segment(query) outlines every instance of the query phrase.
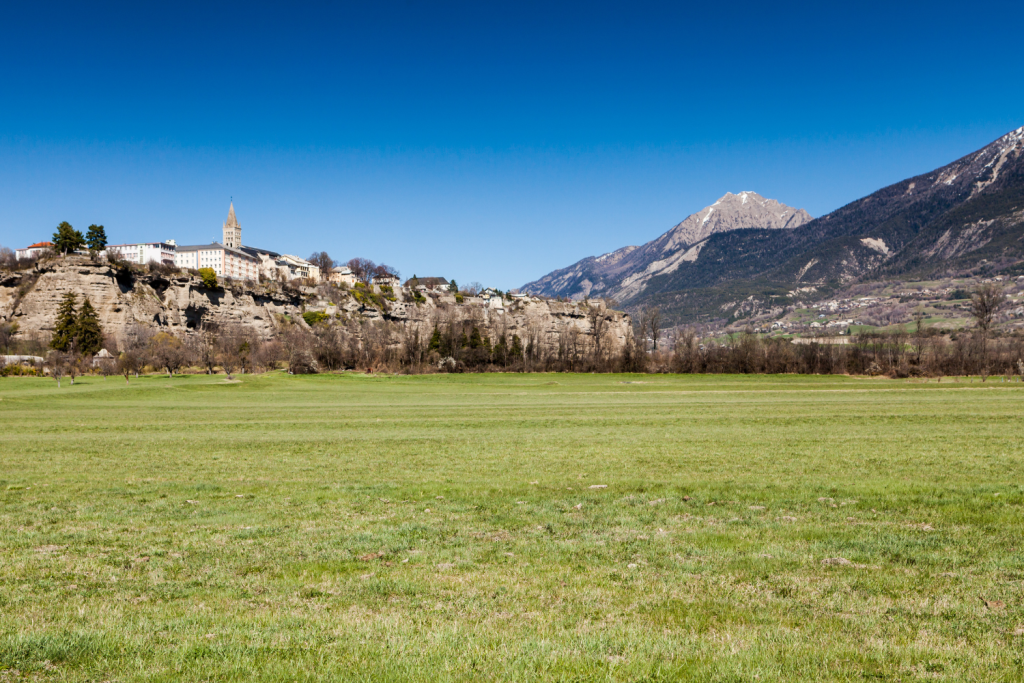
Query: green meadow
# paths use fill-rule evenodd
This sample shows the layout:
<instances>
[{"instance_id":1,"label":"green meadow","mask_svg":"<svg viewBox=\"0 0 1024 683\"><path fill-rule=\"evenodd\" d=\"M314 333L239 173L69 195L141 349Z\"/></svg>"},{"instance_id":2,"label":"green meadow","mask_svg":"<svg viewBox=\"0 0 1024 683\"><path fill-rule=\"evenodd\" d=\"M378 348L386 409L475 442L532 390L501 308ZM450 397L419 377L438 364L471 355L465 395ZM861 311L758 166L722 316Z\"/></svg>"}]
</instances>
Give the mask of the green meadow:
<instances>
[{"instance_id":1,"label":"green meadow","mask_svg":"<svg viewBox=\"0 0 1024 683\"><path fill-rule=\"evenodd\" d=\"M222 376L83 378L60 389L52 379L0 378L0 680L78 681L1015 681L1024 679L1024 385L999 381L907 381L842 377L501 374L376 377L351 374L295 377L274 373L229 383Z\"/></svg>"}]
</instances>

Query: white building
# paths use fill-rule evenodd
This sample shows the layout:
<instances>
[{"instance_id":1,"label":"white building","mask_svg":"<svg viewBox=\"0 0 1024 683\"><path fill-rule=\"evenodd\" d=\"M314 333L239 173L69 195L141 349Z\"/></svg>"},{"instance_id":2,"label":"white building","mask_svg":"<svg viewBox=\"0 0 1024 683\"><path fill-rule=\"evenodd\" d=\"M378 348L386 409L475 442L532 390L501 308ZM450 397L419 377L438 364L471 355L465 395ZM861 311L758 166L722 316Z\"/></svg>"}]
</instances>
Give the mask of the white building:
<instances>
[{"instance_id":1,"label":"white building","mask_svg":"<svg viewBox=\"0 0 1024 683\"><path fill-rule=\"evenodd\" d=\"M375 275L372 279L372 284L383 286L398 286L400 281L398 277L390 274L384 274L382 275Z\"/></svg>"},{"instance_id":2,"label":"white building","mask_svg":"<svg viewBox=\"0 0 1024 683\"><path fill-rule=\"evenodd\" d=\"M229 207L228 217L223 226L222 244L200 245L196 254L187 259L189 263L200 262L199 266L190 265L185 267L213 267L219 276L216 264L221 263L228 276L257 280L260 276L275 281L281 280L308 279L319 283L321 275L318 267L299 257L254 247L243 245L241 226L236 217L232 202ZM219 254L213 253L215 247L224 251Z\"/></svg>"},{"instance_id":3,"label":"white building","mask_svg":"<svg viewBox=\"0 0 1024 683\"><path fill-rule=\"evenodd\" d=\"M289 279L298 279L300 278L309 279L315 282L320 282L320 271L319 267L299 257L293 255L285 254L278 259L279 266L283 264L288 269L289 275Z\"/></svg>"},{"instance_id":4,"label":"white building","mask_svg":"<svg viewBox=\"0 0 1024 683\"><path fill-rule=\"evenodd\" d=\"M248 280L258 280L260 260L242 250L232 248L216 243L205 245L198 245L178 246L175 255L174 264L181 268L188 268L198 270L204 268L212 268L218 277L227 277Z\"/></svg>"},{"instance_id":5,"label":"white building","mask_svg":"<svg viewBox=\"0 0 1024 683\"><path fill-rule=\"evenodd\" d=\"M47 241L33 244L25 248L16 250L16 257L18 260L38 258L43 252L52 249L52 243Z\"/></svg>"},{"instance_id":6,"label":"white building","mask_svg":"<svg viewBox=\"0 0 1024 683\"><path fill-rule=\"evenodd\" d=\"M329 282L337 284L343 284L354 287L356 280L355 276L351 269L345 266L333 268L329 276Z\"/></svg>"},{"instance_id":7,"label":"white building","mask_svg":"<svg viewBox=\"0 0 1024 683\"><path fill-rule=\"evenodd\" d=\"M164 242L108 245L104 251L104 255L111 251L117 252L123 260L141 265L154 261L163 264L172 265L176 264L176 246L173 240L168 240Z\"/></svg>"}]
</instances>

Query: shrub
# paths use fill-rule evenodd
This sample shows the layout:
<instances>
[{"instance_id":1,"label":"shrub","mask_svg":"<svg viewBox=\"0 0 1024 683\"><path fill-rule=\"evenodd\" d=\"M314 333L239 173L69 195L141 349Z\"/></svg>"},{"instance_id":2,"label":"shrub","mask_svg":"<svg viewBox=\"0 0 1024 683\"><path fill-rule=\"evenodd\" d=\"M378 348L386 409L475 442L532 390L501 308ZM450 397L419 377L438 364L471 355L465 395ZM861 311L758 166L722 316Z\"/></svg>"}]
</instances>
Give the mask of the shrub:
<instances>
[{"instance_id":1,"label":"shrub","mask_svg":"<svg viewBox=\"0 0 1024 683\"><path fill-rule=\"evenodd\" d=\"M313 326L327 321L329 317L326 313L315 311L307 311L302 314L303 318L308 325Z\"/></svg>"},{"instance_id":2,"label":"shrub","mask_svg":"<svg viewBox=\"0 0 1024 683\"><path fill-rule=\"evenodd\" d=\"M200 276L205 287L209 289L214 289L218 287L217 277L215 271L211 268L200 268L198 272L199 276Z\"/></svg>"}]
</instances>

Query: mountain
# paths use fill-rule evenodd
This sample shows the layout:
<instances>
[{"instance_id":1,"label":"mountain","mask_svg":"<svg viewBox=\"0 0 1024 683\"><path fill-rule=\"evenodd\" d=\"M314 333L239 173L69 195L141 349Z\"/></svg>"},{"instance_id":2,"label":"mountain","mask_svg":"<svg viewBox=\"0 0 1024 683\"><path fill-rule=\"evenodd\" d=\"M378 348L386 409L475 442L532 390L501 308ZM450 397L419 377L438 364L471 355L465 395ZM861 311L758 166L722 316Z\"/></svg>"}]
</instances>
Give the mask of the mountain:
<instances>
[{"instance_id":1,"label":"mountain","mask_svg":"<svg viewBox=\"0 0 1024 683\"><path fill-rule=\"evenodd\" d=\"M814 220L802 221L794 226L736 224L734 228L704 234L692 231L716 204L687 219L688 239L703 239L688 245L685 252L671 251L660 264L657 258L643 262L656 253L653 244L671 244L670 233L641 248L629 247L595 259L587 259L525 286L528 291L558 296L613 295L630 310L645 305L660 305L668 324L700 319L737 317L740 313L790 304L805 288L828 289L877 278L926 277L971 272L1024 272L1024 126L1009 133L981 149L936 170L896 183Z\"/></svg>"},{"instance_id":2,"label":"mountain","mask_svg":"<svg viewBox=\"0 0 1024 683\"><path fill-rule=\"evenodd\" d=\"M690 216L656 239L641 246L628 246L602 256L586 258L567 268L555 271L522 287L522 291L548 296L580 299L590 296L598 296L628 301L644 290L651 279L673 273L683 265L697 260L708 239L714 235L743 229L782 230L795 228L813 220L805 210L789 207L773 199L767 199L754 192L741 192L737 194L728 193L713 204Z\"/></svg>"}]
</instances>

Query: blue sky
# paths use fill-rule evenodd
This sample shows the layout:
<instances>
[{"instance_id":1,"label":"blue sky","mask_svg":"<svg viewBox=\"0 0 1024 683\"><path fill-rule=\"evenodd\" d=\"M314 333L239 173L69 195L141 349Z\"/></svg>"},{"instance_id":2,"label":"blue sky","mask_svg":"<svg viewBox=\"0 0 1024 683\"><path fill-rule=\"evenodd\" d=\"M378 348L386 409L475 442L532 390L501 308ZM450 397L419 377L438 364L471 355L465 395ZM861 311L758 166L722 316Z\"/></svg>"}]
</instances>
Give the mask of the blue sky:
<instances>
[{"instance_id":1,"label":"blue sky","mask_svg":"<svg viewBox=\"0 0 1024 683\"><path fill-rule=\"evenodd\" d=\"M735 4L631 3L465 3L408 1L366 3L9 3L0 18L0 245L15 247L49 237L58 222L105 224L112 242L174 238L186 244L218 238L231 196L243 229L243 242L303 256L322 248L341 261L358 255L414 273L512 288L583 257L650 240L728 191L752 190L820 215L892 182L943 165L1024 124L1016 3Z\"/></svg>"}]
</instances>

